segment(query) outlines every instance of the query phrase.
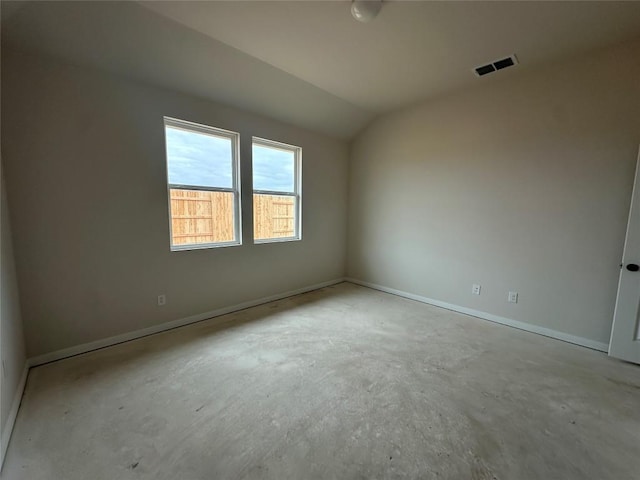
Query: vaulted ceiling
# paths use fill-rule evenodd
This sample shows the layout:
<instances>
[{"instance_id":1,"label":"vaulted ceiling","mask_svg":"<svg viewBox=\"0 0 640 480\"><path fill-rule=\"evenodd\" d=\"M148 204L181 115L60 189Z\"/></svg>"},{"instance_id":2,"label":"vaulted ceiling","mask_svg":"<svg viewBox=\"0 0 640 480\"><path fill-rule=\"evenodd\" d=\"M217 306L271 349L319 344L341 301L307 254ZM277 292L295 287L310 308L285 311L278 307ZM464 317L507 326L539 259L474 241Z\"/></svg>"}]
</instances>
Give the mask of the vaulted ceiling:
<instances>
[{"instance_id":1,"label":"vaulted ceiling","mask_svg":"<svg viewBox=\"0 0 640 480\"><path fill-rule=\"evenodd\" d=\"M377 115L481 82L491 82L543 64L640 36L640 2L483 2L453 2L384 1L378 17L364 25L350 17L350 1L239 1L217 2L2 2L2 48L40 51L77 64L88 65L235 106L338 137L350 138ZM471 68L515 53L521 63L517 67L481 78L474 77Z\"/></svg>"}]
</instances>

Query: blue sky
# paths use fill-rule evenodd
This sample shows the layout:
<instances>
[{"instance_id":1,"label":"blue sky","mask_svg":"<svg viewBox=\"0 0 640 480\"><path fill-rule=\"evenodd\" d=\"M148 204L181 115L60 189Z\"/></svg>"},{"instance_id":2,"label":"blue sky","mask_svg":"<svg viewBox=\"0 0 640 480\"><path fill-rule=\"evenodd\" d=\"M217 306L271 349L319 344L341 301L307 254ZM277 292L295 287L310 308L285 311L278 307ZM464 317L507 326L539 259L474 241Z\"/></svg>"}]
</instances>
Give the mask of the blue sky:
<instances>
[{"instance_id":1,"label":"blue sky","mask_svg":"<svg viewBox=\"0 0 640 480\"><path fill-rule=\"evenodd\" d=\"M166 127L166 132L169 184L232 188L232 169L231 140L226 138L197 133L170 127Z\"/></svg>"},{"instance_id":2,"label":"blue sky","mask_svg":"<svg viewBox=\"0 0 640 480\"><path fill-rule=\"evenodd\" d=\"M167 126L165 129L166 133L169 183L173 184L228 188L232 188L232 145L230 139L188 131ZM294 192L294 152L254 145L253 154L254 189L287 192Z\"/></svg>"},{"instance_id":3,"label":"blue sky","mask_svg":"<svg viewBox=\"0 0 640 480\"><path fill-rule=\"evenodd\" d=\"M266 147L259 145L253 145L253 186L254 190L267 190L283 192L294 192L294 152Z\"/></svg>"}]
</instances>

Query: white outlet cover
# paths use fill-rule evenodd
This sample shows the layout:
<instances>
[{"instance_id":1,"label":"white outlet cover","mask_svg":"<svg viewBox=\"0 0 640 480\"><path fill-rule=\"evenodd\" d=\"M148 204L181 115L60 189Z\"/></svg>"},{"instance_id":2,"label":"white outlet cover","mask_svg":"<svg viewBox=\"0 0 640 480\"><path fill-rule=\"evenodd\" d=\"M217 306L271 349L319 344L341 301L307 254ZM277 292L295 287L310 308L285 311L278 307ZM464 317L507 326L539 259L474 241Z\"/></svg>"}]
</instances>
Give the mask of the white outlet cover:
<instances>
[{"instance_id":1,"label":"white outlet cover","mask_svg":"<svg viewBox=\"0 0 640 480\"><path fill-rule=\"evenodd\" d=\"M481 285L477 284L473 284L472 287L472 294L479 295L480 295L481 289Z\"/></svg>"},{"instance_id":2,"label":"white outlet cover","mask_svg":"<svg viewBox=\"0 0 640 480\"><path fill-rule=\"evenodd\" d=\"M518 292L509 292L508 297L508 302L511 303L517 303L518 299Z\"/></svg>"}]
</instances>

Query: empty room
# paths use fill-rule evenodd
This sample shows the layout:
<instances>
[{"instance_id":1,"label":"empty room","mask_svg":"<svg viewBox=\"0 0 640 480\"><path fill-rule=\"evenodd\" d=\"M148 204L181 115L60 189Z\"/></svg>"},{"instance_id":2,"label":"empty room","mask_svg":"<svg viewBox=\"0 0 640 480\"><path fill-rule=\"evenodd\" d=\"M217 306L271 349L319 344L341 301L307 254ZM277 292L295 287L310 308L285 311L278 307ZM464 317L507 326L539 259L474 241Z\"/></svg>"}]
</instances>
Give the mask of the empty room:
<instances>
[{"instance_id":1,"label":"empty room","mask_svg":"<svg viewBox=\"0 0 640 480\"><path fill-rule=\"evenodd\" d=\"M330 1L1 1L1 330L1 480L408 479L495 480L634 480L640 472L640 2Z\"/></svg>"}]
</instances>

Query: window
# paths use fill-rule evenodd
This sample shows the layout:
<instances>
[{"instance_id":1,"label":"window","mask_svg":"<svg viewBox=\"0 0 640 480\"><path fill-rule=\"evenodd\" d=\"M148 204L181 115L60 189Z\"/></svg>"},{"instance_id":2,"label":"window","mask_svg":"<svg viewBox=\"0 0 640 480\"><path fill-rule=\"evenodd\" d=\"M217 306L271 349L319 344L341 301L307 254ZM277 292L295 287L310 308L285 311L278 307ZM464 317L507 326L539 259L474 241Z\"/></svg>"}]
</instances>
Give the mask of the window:
<instances>
[{"instance_id":1,"label":"window","mask_svg":"<svg viewBox=\"0 0 640 480\"><path fill-rule=\"evenodd\" d=\"M183 250L221 246L237 245L241 244L238 165L238 150L239 137L237 133L165 117L165 132L167 163L170 221L170 240L171 250Z\"/></svg>"},{"instance_id":2,"label":"window","mask_svg":"<svg viewBox=\"0 0 640 480\"><path fill-rule=\"evenodd\" d=\"M301 148L254 137L252 147L253 179L254 241L258 243L297 240L301 239Z\"/></svg>"}]
</instances>

